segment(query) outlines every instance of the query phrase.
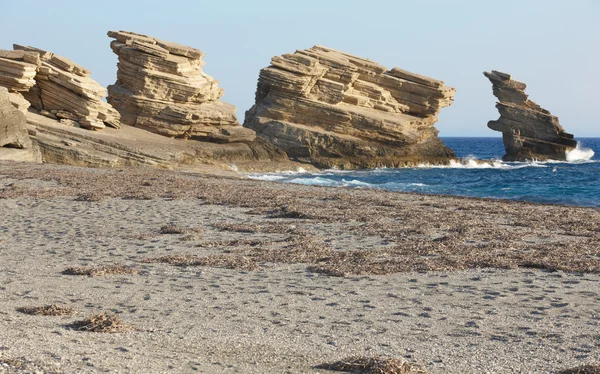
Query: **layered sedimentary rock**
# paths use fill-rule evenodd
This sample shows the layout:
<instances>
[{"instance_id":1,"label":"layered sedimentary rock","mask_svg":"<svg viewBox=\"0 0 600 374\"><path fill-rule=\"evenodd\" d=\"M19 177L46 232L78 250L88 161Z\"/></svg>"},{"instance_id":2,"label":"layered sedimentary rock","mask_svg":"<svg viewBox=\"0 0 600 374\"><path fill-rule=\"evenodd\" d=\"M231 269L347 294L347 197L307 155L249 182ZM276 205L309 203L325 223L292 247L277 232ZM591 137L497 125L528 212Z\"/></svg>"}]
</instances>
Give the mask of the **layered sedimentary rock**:
<instances>
[{"instance_id":1,"label":"layered sedimentary rock","mask_svg":"<svg viewBox=\"0 0 600 374\"><path fill-rule=\"evenodd\" d=\"M452 104L455 90L447 86L443 82L396 68L390 70L372 61L320 46L273 58L270 66L260 71L254 106L246 113L244 126L256 130L258 135L265 138L288 153L291 158L323 167L353 168L396 167L426 162L431 163L445 163L456 155L437 138L438 131L434 128L439 110Z\"/></svg>"},{"instance_id":2,"label":"layered sedimentary rock","mask_svg":"<svg viewBox=\"0 0 600 374\"><path fill-rule=\"evenodd\" d=\"M30 131L35 130L36 138L44 162L93 167L124 167L128 166L151 167L163 169L174 169L203 172L232 172L232 169L247 172L262 172L282 170L295 170L299 167L307 167L289 161L285 154L260 137L249 143L243 142L220 144L212 142L184 141L167 137L131 126L124 126L120 129L107 128L103 131L90 131L80 128L61 125L58 121L30 112L27 116Z\"/></svg>"},{"instance_id":3,"label":"layered sedimentary rock","mask_svg":"<svg viewBox=\"0 0 600 374\"><path fill-rule=\"evenodd\" d=\"M6 87L10 92L27 92L36 84L35 79L37 68L40 63L39 53L32 52L9 50L0 50L0 86Z\"/></svg>"},{"instance_id":4,"label":"layered sedimentary rock","mask_svg":"<svg viewBox=\"0 0 600 374\"><path fill-rule=\"evenodd\" d=\"M218 87L218 81L202 71L204 54L199 50L139 34L123 31L109 31L108 36L114 39L110 46L119 59L116 84L108 87L109 95L108 100L121 114L123 123L142 128L167 136L179 138L192 138L205 141L222 142L249 142L255 140L255 133L241 126L237 120L235 106L218 100L223 96L223 89Z\"/></svg>"},{"instance_id":5,"label":"layered sedimentary rock","mask_svg":"<svg viewBox=\"0 0 600 374\"><path fill-rule=\"evenodd\" d=\"M0 53L5 61L12 60L14 65L12 71L17 73L10 79L0 80L0 84L14 91L20 91L31 106L48 116L57 119L63 119L65 123L91 129L101 129L108 125L117 129L120 125L120 114L102 99L106 94L106 89L90 77L90 71L64 57L37 48L22 46L14 44L14 50L7 53Z\"/></svg>"},{"instance_id":6,"label":"layered sedimentary rock","mask_svg":"<svg viewBox=\"0 0 600 374\"><path fill-rule=\"evenodd\" d=\"M25 114L30 106L30 104L21 94L30 90L36 83L35 79L37 68L40 63L39 53L32 52L9 50L0 50L0 86L7 88L10 93L10 100L14 107Z\"/></svg>"},{"instance_id":7,"label":"layered sedimentary rock","mask_svg":"<svg viewBox=\"0 0 600 374\"><path fill-rule=\"evenodd\" d=\"M506 154L502 159L506 161L553 160L566 160L566 152L578 146L573 135L565 132L559 122L558 118L529 99L527 94L525 94L526 84L512 79L511 75L496 71L483 73L493 83L493 92L499 101L496 106L501 115L499 119L488 123L489 128L496 131L502 132Z\"/></svg>"}]
</instances>

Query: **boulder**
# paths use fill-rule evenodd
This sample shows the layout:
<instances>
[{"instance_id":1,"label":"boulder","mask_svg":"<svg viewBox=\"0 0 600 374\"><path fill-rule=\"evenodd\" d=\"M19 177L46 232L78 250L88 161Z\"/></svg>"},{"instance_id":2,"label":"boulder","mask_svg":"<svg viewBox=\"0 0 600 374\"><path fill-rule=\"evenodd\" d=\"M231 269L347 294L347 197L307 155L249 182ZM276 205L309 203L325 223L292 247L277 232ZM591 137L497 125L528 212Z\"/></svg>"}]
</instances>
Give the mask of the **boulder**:
<instances>
[{"instance_id":1,"label":"boulder","mask_svg":"<svg viewBox=\"0 0 600 374\"><path fill-rule=\"evenodd\" d=\"M446 163L455 156L452 150L446 147L437 136L438 132L434 125L441 109L452 104L455 90L447 86L441 81L396 68L390 70L372 61L321 46L271 58L271 65L260 72L254 105L246 114L244 125L285 151L293 159L304 162L309 162L319 167L355 168L396 167L425 163Z\"/></svg>"},{"instance_id":2,"label":"boulder","mask_svg":"<svg viewBox=\"0 0 600 374\"><path fill-rule=\"evenodd\" d=\"M217 80L202 71L204 53L197 49L139 34L123 31L109 31L108 36L114 39L111 43L112 50L119 58L116 84L108 87L108 100L121 114L123 123L145 129L165 136L221 143L242 142L252 142L256 137L254 132L241 126L237 120L235 106L218 100L223 96L224 90L219 88Z\"/></svg>"},{"instance_id":3,"label":"boulder","mask_svg":"<svg viewBox=\"0 0 600 374\"><path fill-rule=\"evenodd\" d=\"M573 135L566 132L560 124L558 118L529 99L525 92L526 84L512 79L511 75L497 71L483 73L491 82L493 86L493 92L499 101L496 106L500 114L499 120L488 122L488 126L491 130L502 132L506 154L503 158L504 161L559 160L566 160L566 152L573 149L578 145Z\"/></svg>"},{"instance_id":4,"label":"boulder","mask_svg":"<svg viewBox=\"0 0 600 374\"><path fill-rule=\"evenodd\" d=\"M15 62L20 62L27 70L28 82L20 85L14 84L10 85L0 82L0 84L17 91L22 91L24 98L30 103L32 107L53 118L63 118L76 121L79 126L94 130L102 129L107 125L117 128L120 126L120 114L108 104L101 99L106 96L106 89L90 77L90 71L66 58L44 50L15 44L15 50L4 56L4 61L11 59ZM31 84L30 69L35 67L34 84ZM21 56L22 62L15 57ZM0 53L0 58L4 55Z\"/></svg>"},{"instance_id":5,"label":"boulder","mask_svg":"<svg viewBox=\"0 0 600 374\"><path fill-rule=\"evenodd\" d=\"M6 87L0 87L0 147L6 147L23 149L32 148L32 143L29 137L27 127L27 122L25 114L15 108L11 101L11 95Z\"/></svg>"}]
</instances>

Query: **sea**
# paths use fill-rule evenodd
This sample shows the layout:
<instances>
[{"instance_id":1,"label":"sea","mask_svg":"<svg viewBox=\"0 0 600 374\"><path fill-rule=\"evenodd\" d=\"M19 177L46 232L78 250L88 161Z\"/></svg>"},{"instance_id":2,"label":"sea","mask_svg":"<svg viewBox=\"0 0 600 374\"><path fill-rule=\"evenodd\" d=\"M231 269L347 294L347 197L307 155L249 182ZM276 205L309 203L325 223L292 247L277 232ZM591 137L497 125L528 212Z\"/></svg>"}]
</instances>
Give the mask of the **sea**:
<instances>
[{"instance_id":1,"label":"sea","mask_svg":"<svg viewBox=\"0 0 600 374\"><path fill-rule=\"evenodd\" d=\"M502 156L506 153L500 137L446 137L442 139L447 146L454 150L461 161L453 161L448 166L434 166L425 164L410 168L385 168L359 171L327 170L319 172L307 172L301 169L295 172L270 173L266 174L250 174L249 178L309 185L378 189L396 191L529 201L539 203L558 204L593 207L600 207L600 138L578 138L578 148L568 153L566 162L502 162Z\"/></svg>"}]
</instances>

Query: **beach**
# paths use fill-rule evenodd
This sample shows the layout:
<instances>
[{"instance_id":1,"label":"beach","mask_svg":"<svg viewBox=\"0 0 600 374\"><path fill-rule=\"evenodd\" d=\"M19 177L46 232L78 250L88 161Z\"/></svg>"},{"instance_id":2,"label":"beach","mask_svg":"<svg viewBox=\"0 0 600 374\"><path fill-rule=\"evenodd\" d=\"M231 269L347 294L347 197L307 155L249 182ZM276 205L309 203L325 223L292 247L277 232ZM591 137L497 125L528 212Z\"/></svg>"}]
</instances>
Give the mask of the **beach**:
<instances>
[{"instance_id":1,"label":"beach","mask_svg":"<svg viewBox=\"0 0 600 374\"><path fill-rule=\"evenodd\" d=\"M218 176L139 168L88 169L56 165L0 162L0 372L83 373L109 372L130 373L294 373L329 372L315 367L354 356L385 356L402 358L420 365L431 373L551 373L600 361L598 326L600 322L600 213L598 209L497 200L382 191L295 185L245 179L231 173ZM98 312L118 315L124 328L101 332L81 331L76 323ZM73 312L62 316L29 315L21 309L55 304Z\"/></svg>"}]
</instances>

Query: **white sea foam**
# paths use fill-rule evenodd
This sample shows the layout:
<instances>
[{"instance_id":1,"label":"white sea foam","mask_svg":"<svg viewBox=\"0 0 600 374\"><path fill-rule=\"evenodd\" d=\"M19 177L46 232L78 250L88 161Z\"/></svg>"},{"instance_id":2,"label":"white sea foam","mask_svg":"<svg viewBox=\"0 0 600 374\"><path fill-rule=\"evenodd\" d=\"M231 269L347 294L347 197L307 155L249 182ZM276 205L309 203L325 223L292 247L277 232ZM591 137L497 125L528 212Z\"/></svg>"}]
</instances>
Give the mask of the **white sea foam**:
<instances>
[{"instance_id":1,"label":"white sea foam","mask_svg":"<svg viewBox=\"0 0 600 374\"><path fill-rule=\"evenodd\" d=\"M252 174L247 176L251 179L253 179L267 181L276 181L285 179L287 177L286 175L276 174Z\"/></svg>"},{"instance_id":2,"label":"white sea foam","mask_svg":"<svg viewBox=\"0 0 600 374\"><path fill-rule=\"evenodd\" d=\"M566 153L566 158L568 162L583 162L590 161L596 153L591 149L582 147L579 142L576 148Z\"/></svg>"},{"instance_id":3,"label":"white sea foam","mask_svg":"<svg viewBox=\"0 0 600 374\"><path fill-rule=\"evenodd\" d=\"M308 178L297 178L289 180L287 181L290 183L307 185L328 186L340 186L339 182L330 179L317 176L318 177Z\"/></svg>"},{"instance_id":4,"label":"white sea foam","mask_svg":"<svg viewBox=\"0 0 600 374\"><path fill-rule=\"evenodd\" d=\"M421 168L430 168L467 169L518 169L528 167L547 167L540 162L514 163L507 163L500 160L490 159L492 160L480 160L472 156L458 160L451 160L448 165L439 165L421 164L416 167Z\"/></svg>"}]
</instances>

